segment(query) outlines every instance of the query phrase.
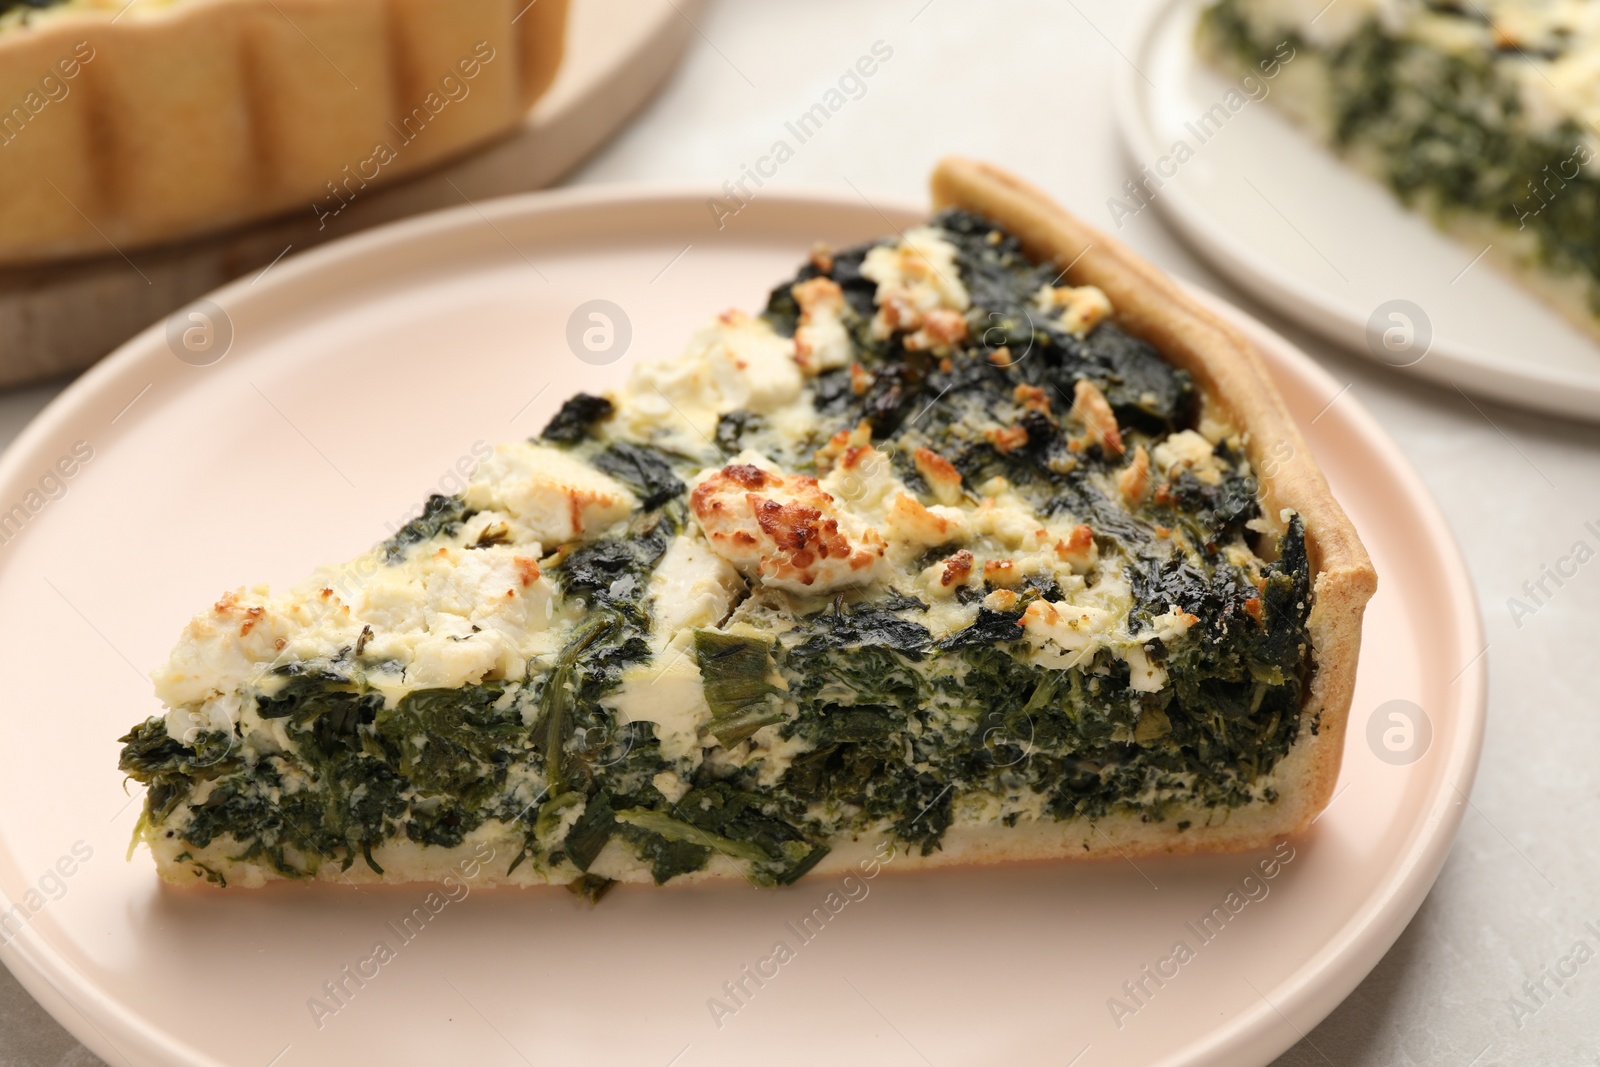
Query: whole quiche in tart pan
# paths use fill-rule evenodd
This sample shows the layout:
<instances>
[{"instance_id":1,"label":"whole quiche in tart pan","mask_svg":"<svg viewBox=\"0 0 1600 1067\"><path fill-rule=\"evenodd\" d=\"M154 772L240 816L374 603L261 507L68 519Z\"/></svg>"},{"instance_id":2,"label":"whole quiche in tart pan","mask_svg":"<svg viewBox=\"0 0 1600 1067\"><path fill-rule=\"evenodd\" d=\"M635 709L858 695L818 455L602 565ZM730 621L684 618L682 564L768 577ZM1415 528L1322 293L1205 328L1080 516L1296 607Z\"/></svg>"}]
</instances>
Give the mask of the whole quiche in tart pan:
<instances>
[{"instance_id":1,"label":"whole quiche in tart pan","mask_svg":"<svg viewBox=\"0 0 1600 1067\"><path fill-rule=\"evenodd\" d=\"M0 264L40 262L168 241L299 208L325 221L374 187L441 161L509 130L551 83L561 59L568 0L122 0L0 0Z\"/></svg>"}]
</instances>

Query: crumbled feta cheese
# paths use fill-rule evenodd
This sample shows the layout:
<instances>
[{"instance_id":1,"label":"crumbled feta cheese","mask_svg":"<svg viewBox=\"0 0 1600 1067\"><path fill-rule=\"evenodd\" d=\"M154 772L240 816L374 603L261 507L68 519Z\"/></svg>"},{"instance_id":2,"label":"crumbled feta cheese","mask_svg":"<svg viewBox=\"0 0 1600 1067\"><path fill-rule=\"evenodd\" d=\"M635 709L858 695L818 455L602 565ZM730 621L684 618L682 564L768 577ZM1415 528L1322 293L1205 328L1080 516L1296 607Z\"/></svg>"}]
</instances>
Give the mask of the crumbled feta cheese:
<instances>
[{"instance_id":1,"label":"crumbled feta cheese","mask_svg":"<svg viewBox=\"0 0 1600 1067\"><path fill-rule=\"evenodd\" d=\"M635 496L619 482L562 449L524 442L500 444L474 475L462 496L472 509L505 512L524 526L532 538L551 545L588 538L628 515L639 505Z\"/></svg>"},{"instance_id":2,"label":"crumbled feta cheese","mask_svg":"<svg viewBox=\"0 0 1600 1067\"><path fill-rule=\"evenodd\" d=\"M894 499L905 492L905 487L894 473L889 457L868 444L847 448L819 483L820 489L853 513L871 522L882 523Z\"/></svg>"},{"instance_id":3,"label":"crumbled feta cheese","mask_svg":"<svg viewBox=\"0 0 1600 1067\"><path fill-rule=\"evenodd\" d=\"M965 320L959 315L970 307L970 297L960 278L956 249L936 228L922 227L907 231L901 242L877 246L867 253L860 272L878 285L874 300L878 310L871 327L875 335L884 338L898 331L920 336L917 343L908 342L908 347L938 350L965 336Z\"/></svg>"},{"instance_id":4,"label":"crumbled feta cheese","mask_svg":"<svg viewBox=\"0 0 1600 1067\"><path fill-rule=\"evenodd\" d=\"M670 544L651 577L649 586L650 604L658 639L670 640L682 631L717 625L725 618L745 584L735 569L700 538L686 534L678 536Z\"/></svg>"},{"instance_id":5,"label":"crumbled feta cheese","mask_svg":"<svg viewBox=\"0 0 1600 1067\"><path fill-rule=\"evenodd\" d=\"M1226 471L1215 455L1214 446L1203 435L1191 430L1183 430L1169 436L1150 451L1151 464L1168 479L1174 479L1185 470L1191 472L1196 479L1207 485L1218 485Z\"/></svg>"},{"instance_id":6,"label":"crumbled feta cheese","mask_svg":"<svg viewBox=\"0 0 1600 1067\"><path fill-rule=\"evenodd\" d=\"M692 787L673 771L663 771L653 776L652 785L667 799L669 803L676 804L686 796Z\"/></svg>"},{"instance_id":7,"label":"crumbled feta cheese","mask_svg":"<svg viewBox=\"0 0 1600 1067\"><path fill-rule=\"evenodd\" d=\"M1048 285L1041 288L1035 299L1036 307L1048 314L1058 314L1058 323L1065 332L1081 338L1112 314L1113 309L1110 300L1103 291L1094 286L1068 287L1053 287Z\"/></svg>"},{"instance_id":8,"label":"crumbled feta cheese","mask_svg":"<svg viewBox=\"0 0 1600 1067\"><path fill-rule=\"evenodd\" d=\"M815 478L784 474L758 454L744 453L728 466L705 473L691 491L691 511L714 551L744 574L772 587L797 592L823 593L850 585L865 586L875 579L887 547L880 533L820 488Z\"/></svg>"},{"instance_id":9,"label":"crumbled feta cheese","mask_svg":"<svg viewBox=\"0 0 1600 1067\"><path fill-rule=\"evenodd\" d=\"M611 397L616 409L607 431L624 438L654 440L689 455L706 453L721 414L738 409L769 415L799 400L803 384L801 369L795 359L795 341L777 335L765 320L729 311L694 335L685 353L673 359L642 362L635 366L625 386Z\"/></svg>"},{"instance_id":10,"label":"crumbled feta cheese","mask_svg":"<svg viewBox=\"0 0 1600 1067\"><path fill-rule=\"evenodd\" d=\"M942 505L954 505L960 503L963 496L961 475L947 459L927 447L918 447L913 454L914 466L928 484L936 500Z\"/></svg>"},{"instance_id":11,"label":"crumbled feta cheese","mask_svg":"<svg viewBox=\"0 0 1600 1067\"><path fill-rule=\"evenodd\" d=\"M1129 666L1130 674L1129 686L1133 691L1150 693L1159 692L1167 683L1168 677L1164 667L1152 661L1144 647L1139 645L1131 645L1121 650L1121 656Z\"/></svg>"},{"instance_id":12,"label":"crumbled feta cheese","mask_svg":"<svg viewBox=\"0 0 1600 1067\"><path fill-rule=\"evenodd\" d=\"M823 371L846 366L851 362L853 347L844 320L845 304L842 289L830 278L816 277L794 284L790 290L801 311L795 334L794 357L806 376L815 376Z\"/></svg>"},{"instance_id":13,"label":"crumbled feta cheese","mask_svg":"<svg viewBox=\"0 0 1600 1067\"><path fill-rule=\"evenodd\" d=\"M434 550L414 552L392 565L374 552L345 568L358 582L341 596L321 579L333 580L329 571L283 596L273 597L264 587L230 594L190 622L166 666L154 673L158 695L170 706L196 704L241 686L267 686L277 665L293 662L331 661L360 644L371 659L392 661L405 675L406 687L454 687L489 678L523 678L530 657L547 649L557 593L523 545L499 545L470 550L442 546Z\"/></svg>"},{"instance_id":14,"label":"crumbled feta cheese","mask_svg":"<svg viewBox=\"0 0 1600 1067\"><path fill-rule=\"evenodd\" d=\"M620 688L605 697L603 703L617 714L619 723L653 722L663 758L672 761L687 760L698 765L702 745L701 732L711 719L711 711L705 700L701 675L692 650L680 649L668 655L664 665L652 661L637 665L624 672Z\"/></svg>"},{"instance_id":15,"label":"crumbled feta cheese","mask_svg":"<svg viewBox=\"0 0 1600 1067\"><path fill-rule=\"evenodd\" d=\"M1116 620L1110 612L1096 606L1056 603L1040 600L1030 604L1023 614L1023 626L1029 636L1035 639L1036 657L1044 665L1061 668L1078 665L1087 660L1102 643Z\"/></svg>"},{"instance_id":16,"label":"crumbled feta cheese","mask_svg":"<svg viewBox=\"0 0 1600 1067\"><path fill-rule=\"evenodd\" d=\"M971 529L965 512L960 509L941 505L925 506L905 492L899 492L896 496L886 515L885 535L891 544L900 543L917 547L932 547L965 541L971 536Z\"/></svg>"}]
</instances>

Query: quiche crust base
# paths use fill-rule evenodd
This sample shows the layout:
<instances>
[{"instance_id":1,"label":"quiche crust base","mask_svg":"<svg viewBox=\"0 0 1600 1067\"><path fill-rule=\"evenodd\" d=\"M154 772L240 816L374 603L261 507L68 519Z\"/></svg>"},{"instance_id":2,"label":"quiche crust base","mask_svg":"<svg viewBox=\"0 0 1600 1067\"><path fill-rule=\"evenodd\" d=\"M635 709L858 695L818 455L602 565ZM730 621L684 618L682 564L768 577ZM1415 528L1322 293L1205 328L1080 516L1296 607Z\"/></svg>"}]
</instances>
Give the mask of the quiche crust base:
<instances>
[{"instance_id":1,"label":"quiche crust base","mask_svg":"<svg viewBox=\"0 0 1600 1067\"><path fill-rule=\"evenodd\" d=\"M176 240L318 203L331 210L367 189L438 163L513 127L551 83L562 59L568 0L540 0L526 7L512 0L187 0L156 11L71 10L0 35L0 229L0 265L55 260ZM379 144L392 146L392 160L372 163ZM464 78L461 62L477 63L477 75Z\"/></svg>"},{"instance_id":2,"label":"quiche crust base","mask_svg":"<svg viewBox=\"0 0 1600 1067\"><path fill-rule=\"evenodd\" d=\"M1072 285L1093 285L1107 293L1121 327L1154 345L1165 359L1192 374L1205 403L1203 418L1217 417L1245 433L1248 456L1262 488L1264 517L1276 523L1286 507L1303 517L1313 578L1313 600L1308 627L1312 640L1312 672L1298 739L1270 775L1278 802L1235 809L1222 815L1200 809L1190 816L1195 824L1181 834L1173 828L1181 812L1164 823L1142 823L1135 815L1102 818L1092 830L1064 823L1054 835L1041 823L1033 841L1007 840L988 844L946 843L945 854L924 859L942 864L1117 854L1128 856L1254 849L1306 829L1328 804L1338 775L1355 680L1364 607L1376 590L1377 574L1351 522L1335 499L1257 351L1242 334L1191 299L1167 276L1117 241L1063 210L1040 190L997 167L953 156L939 163L931 183L936 207L961 207L985 215L1015 234L1032 255L1062 264Z\"/></svg>"}]
</instances>

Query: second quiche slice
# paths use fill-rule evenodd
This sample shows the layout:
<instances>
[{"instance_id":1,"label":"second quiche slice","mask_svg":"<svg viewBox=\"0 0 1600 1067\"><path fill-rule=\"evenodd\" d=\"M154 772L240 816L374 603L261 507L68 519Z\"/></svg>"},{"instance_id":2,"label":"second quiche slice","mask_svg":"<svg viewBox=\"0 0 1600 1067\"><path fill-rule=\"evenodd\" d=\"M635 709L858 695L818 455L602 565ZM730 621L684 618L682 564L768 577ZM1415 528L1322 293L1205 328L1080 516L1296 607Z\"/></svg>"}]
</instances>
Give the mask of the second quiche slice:
<instances>
[{"instance_id":1,"label":"second quiche slice","mask_svg":"<svg viewBox=\"0 0 1600 1067\"><path fill-rule=\"evenodd\" d=\"M493 850L487 883L564 884L592 898L616 882L682 882L727 875L771 885L854 865L888 839L911 867L1046 858L1250 848L1304 828L1328 801L1338 768L1365 603L1375 585L1370 564L1248 344L1155 272L1015 179L974 163L947 161L933 179L941 211L924 226L847 252L818 251L758 316L723 313L675 360L640 365L619 392L571 398L537 439L499 446L456 497L433 496L422 514L387 542L283 595L241 588L193 619L156 683L167 710L125 736L121 768L150 787L138 832L169 881L254 886L273 879L430 880Z\"/></svg>"},{"instance_id":2,"label":"second quiche slice","mask_svg":"<svg viewBox=\"0 0 1600 1067\"><path fill-rule=\"evenodd\" d=\"M1202 11L1198 43L1203 53L1229 73L1276 78L1270 100L1366 174L1384 182L1407 205L1425 211L1438 226L1506 269L1577 326L1600 339L1600 109L1600 4L1577 0L1347 0L1214 0Z\"/></svg>"}]
</instances>

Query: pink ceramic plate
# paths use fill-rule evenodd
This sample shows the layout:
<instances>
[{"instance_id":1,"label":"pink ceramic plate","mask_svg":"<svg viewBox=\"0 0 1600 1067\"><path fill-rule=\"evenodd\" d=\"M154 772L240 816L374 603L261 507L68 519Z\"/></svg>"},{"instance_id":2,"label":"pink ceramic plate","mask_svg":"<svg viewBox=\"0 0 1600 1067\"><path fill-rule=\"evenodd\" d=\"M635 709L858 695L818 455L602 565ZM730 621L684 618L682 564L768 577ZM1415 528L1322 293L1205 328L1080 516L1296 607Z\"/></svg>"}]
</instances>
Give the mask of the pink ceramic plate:
<instances>
[{"instance_id":1,"label":"pink ceramic plate","mask_svg":"<svg viewBox=\"0 0 1600 1067\"><path fill-rule=\"evenodd\" d=\"M761 893L741 884L673 890L620 889L593 911L562 891L436 893L422 887L176 892L159 887L148 855L123 856L138 811L115 769L119 734L157 708L147 679L190 614L240 582L285 583L375 542L487 442L536 432L566 394L617 383L633 360L675 354L697 324L728 305L756 309L820 237L840 246L912 223L916 210L766 192L718 229L702 195L573 191L497 201L391 226L278 265L133 340L56 400L0 460L0 508L20 504L0 533L0 640L8 679L0 747L0 888L13 907L0 921L1 958L70 1031L111 1064L616 1063L655 1065L830 1063L1263 1064L1330 1012L1392 943L1426 894L1450 847L1480 749L1484 703L1483 641L1469 584L1451 535L1410 467L1367 414L1307 357L1236 310L1210 302L1254 336L1379 567L1339 792L1314 830L1281 854L1066 864L879 877L846 894L827 878ZM760 967L784 941L787 962Z\"/></svg>"}]
</instances>

